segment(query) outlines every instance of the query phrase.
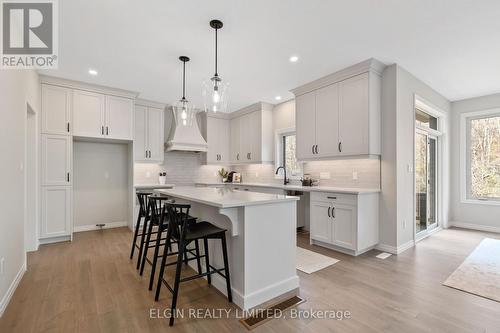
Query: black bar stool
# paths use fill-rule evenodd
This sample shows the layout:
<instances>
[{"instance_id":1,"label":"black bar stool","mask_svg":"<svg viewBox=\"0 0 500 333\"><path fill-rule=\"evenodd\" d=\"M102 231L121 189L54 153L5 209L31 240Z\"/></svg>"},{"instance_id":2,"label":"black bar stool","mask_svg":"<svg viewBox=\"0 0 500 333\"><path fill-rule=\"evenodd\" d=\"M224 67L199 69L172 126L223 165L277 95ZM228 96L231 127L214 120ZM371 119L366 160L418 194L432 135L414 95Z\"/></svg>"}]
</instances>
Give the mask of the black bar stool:
<instances>
[{"instance_id":1,"label":"black bar stool","mask_svg":"<svg viewBox=\"0 0 500 333\"><path fill-rule=\"evenodd\" d=\"M139 257L141 257L142 251L142 242L138 245L136 239L144 233L139 233L140 225L142 219L144 218L144 223L146 223L150 216L146 216L147 197L153 193L150 191L137 191L136 194L139 204L139 210L133 238L132 246L131 248L130 259L133 259L134 253L136 248L140 249L139 250Z\"/></svg>"},{"instance_id":2,"label":"black bar stool","mask_svg":"<svg viewBox=\"0 0 500 333\"><path fill-rule=\"evenodd\" d=\"M168 229L169 221L168 216L162 208L162 203L175 202L166 196L159 194L154 194L148 197L149 203L147 211L150 218L150 222L147 229L144 249L142 255L142 260L140 270L141 277L143 274L146 262L151 265L151 269L149 286L148 290L152 290L156 269L157 262L159 257L159 250L161 246L166 245L161 243L161 241L165 241L166 237L162 239L163 232ZM153 260L151 260L147 257L149 248L154 248ZM196 218L189 216L187 216L188 223L191 224L196 222ZM187 251L184 255L184 259L186 266L189 260ZM192 251L188 251L195 256L191 259L198 259L198 266L201 267L199 260ZM150 236L156 234L156 239L152 240ZM156 231L152 231L154 227L158 227ZM171 251L172 241L169 245ZM199 254L199 248L195 249Z\"/></svg>"},{"instance_id":3,"label":"black bar stool","mask_svg":"<svg viewBox=\"0 0 500 333\"><path fill-rule=\"evenodd\" d=\"M162 283L173 293L171 308L171 314L175 313L176 306L180 283L207 276L207 282L211 285L211 275L217 273L226 279L227 294L229 302L232 302L232 298L226 240L225 235L226 230L219 228L208 222L201 222L191 225L188 222L189 211L191 206L187 205L171 203L165 203L163 210L167 212L169 220L169 226L167 230L166 244L163 251L161 266L156 289L155 301L158 301ZM198 274L187 277L181 279L181 272L183 257L188 250L187 247L191 242L195 242L198 261ZM221 239L222 245L224 267L220 269L211 266L209 262L208 239ZM174 287L172 288L164 278L165 266L176 265ZM166 262L170 245L174 240L178 243L177 261L173 263ZM197 243L199 239L203 239L205 254L200 256ZM203 256L205 258L206 268L206 272L202 273L199 261ZM170 319L169 325L172 326L174 322L173 314Z\"/></svg>"},{"instance_id":4,"label":"black bar stool","mask_svg":"<svg viewBox=\"0 0 500 333\"><path fill-rule=\"evenodd\" d=\"M146 260L151 264L147 256L149 248L155 247L155 245L151 245L151 235L156 234L156 239L152 241L156 244L159 239L161 242L161 234L157 231L153 231L153 226L159 226L160 221L160 217L162 210L162 203L171 199L165 195L154 193L148 197L148 203L146 213L149 217L149 221L148 225L143 227L143 237L145 237L144 244L145 242L144 248L139 259L138 268L140 267L140 274L142 277Z\"/></svg>"}]
</instances>

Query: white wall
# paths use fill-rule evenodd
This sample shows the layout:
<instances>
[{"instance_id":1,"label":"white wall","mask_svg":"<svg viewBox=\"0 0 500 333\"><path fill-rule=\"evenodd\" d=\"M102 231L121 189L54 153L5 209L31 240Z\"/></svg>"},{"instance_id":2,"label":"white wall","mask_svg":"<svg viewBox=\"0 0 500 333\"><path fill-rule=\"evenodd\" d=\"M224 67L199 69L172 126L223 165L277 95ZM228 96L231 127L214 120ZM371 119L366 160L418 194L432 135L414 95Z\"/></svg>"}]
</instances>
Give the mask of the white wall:
<instances>
[{"instance_id":1,"label":"white wall","mask_svg":"<svg viewBox=\"0 0 500 333\"><path fill-rule=\"evenodd\" d=\"M27 108L28 102L34 110L39 111L40 100L39 81L37 73L33 71L23 70L0 70L0 149L2 158L0 166L0 183L2 187L0 194L0 210L1 214L0 227L0 257L5 259L5 273L0 276L0 316L15 286L16 277L21 277L25 263L24 236L24 217L25 185L24 180L25 146L25 132Z\"/></svg>"},{"instance_id":2,"label":"white wall","mask_svg":"<svg viewBox=\"0 0 500 333\"><path fill-rule=\"evenodd\" d=\"M396 64L387 67L383 75L382 124L382 185L381 224L380 231L382 243L389 246L399 247L414 241L414 173L407 170L409 165L414 171L414 103L416 94L447 114L451 113L451 105L449 101L430 87ZM449 190L449 172L445 171L444 175L443 184L445 194L442 201L443 213L443 223L447 223L449 208L448 194ZM449 150L444 152L446 170L449 156ZM446 143L448 134L445 132L444 138Z\"/></svg>"},{"instance_id":3,"label":"white wall","mask_svg":"<svg viewBox=\"0 0 500 333\"><path fill-rule=\"evenodd\" d=\"M73 145L74 156L73 167L74 173L73 198L74 228L84 226L94 226L101 223L110 223L127 222L130 203L129 196L129 156L127 144L92 142L83 142L75 141Z\"/></svg>"},{"instance_id":4,"label":"white wall","mask_svg":"<svg viewBox=\"0 0 500 333\"><path fill-rule=\"evenodd\" d=\"M460 163L460 116L462 113L485 110L495 108L500 108L500 94L486 96L458 101L452 103L451 136L451 165L454 166L451 170L451 189L450 193L451 207L451 215L450 219L453 224L475 228L500 231L500 206L496 206L483 204L471 204L461 203L460 186L460 171L459 167Z\"/></svg>"}]
</instances>

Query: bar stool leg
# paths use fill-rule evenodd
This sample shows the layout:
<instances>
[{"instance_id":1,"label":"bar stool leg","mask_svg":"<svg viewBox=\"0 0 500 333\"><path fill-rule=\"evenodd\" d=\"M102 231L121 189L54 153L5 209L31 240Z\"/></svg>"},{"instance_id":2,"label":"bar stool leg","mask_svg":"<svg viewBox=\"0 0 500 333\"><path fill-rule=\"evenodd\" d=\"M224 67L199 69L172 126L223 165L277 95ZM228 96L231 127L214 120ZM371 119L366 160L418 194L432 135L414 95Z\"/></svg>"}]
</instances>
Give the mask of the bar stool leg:
<instances>
[{"instance_id":1,"label":"bar stool leg","mask_svg":"<svg viewBox=\"0 0 500 333\"><path fill-rule=\"evenodd\" d=\"M225 235L225 233L224 233L221 238L222 244L223 256L225 272L225 273L227 292L228 301L232 303L232 295L230 281L229 265L228 262L227 247Z\"/></svg>"},{"instance_id":2,"label":"bar stool leg","mask_svg":"<svg viewBox=\"0 0 500 333\"><path fill-rule=\"evenodd\" d=\"M145 264L149 248L150 241L151 237L151 233L153 232L153 228L154 222L153 224L153 219L151 219L149 225L146 238L145 245L144 245L142 261L140 269L140 274L142 277L144 270Z\"/></svg>"},{"instance_id":3,"label":"bar stool leg","mask_svg":"<svg viewBox=\"0 0 500 333\"><path fill-rule=\"evenodd\" d=\"M140 226L140 223L142 215L142 210L140 210L138 215L137 222L135 228L133 240L130 257L130 259L133 259L134 251L135 251L136 243Z\"/></svg>"},{"instance_id":4,"label":"bar stool leg","mask_svg":"<svg viewBox=\"0 0 500 333\"><path fill-rule=\"evenodd\" d=\"M208 241L207 238L203 238L204 245L205 261L206 266L206 270L207 274L210 270L209 255L208 245ZM209 273L207 276L207 281L210 286L211 283L211 276Z\"/></svg>"},{"instance_id":5,"label":"bar stool leg","mask_svg":"<svg viewBox=\"0 0 500 333\"><path fill-rule=\"evenodd\" d=\"M149 212L149 209L144 219L143 227L140 244L138 257L137 262L136 269L139 269L140 267L142 257L144 248L144 242L145 240L148 223L151 223L151 220L148 221L147 217Z\"/></svg>"},{"instance_id":6,"label":"bar stool leg","mask_svg":"<svg viewBox=\"0 0 500 333\"><path fill-rule=\"evenodd\" d=\"M195 241L195 251L197 258L197 265L198 273L201 274L202 274L202 270L201 265L200 258L199 243L197 238Z\"/></svg>"},{"instance_id":7,"label":"bar stool leg","mask_svg":"<svg viewBox=\"0 0 500 333\"><path fill-rule=\"evenodd\" d=\"M166 264L169 248L171 251L171 241L170 236L171 238L171 233L170 229L167 228L166 244L165 245L162 258L160 270L157 282L157 286L155 296L155 301L158 301L159 299L160 292Z\"/></svg>"},{"instance_id":8,"label":"bar stool leg","mask_svg":"<svg viewBox=\"0 0 500 333\"><path fill-rule=\"evenodd\" d=\"M159 251L161 240L162 231L161 227L158 227L157 238L156 240L154 252L152 264L150 278L149 286L149 290L152 290L156 268L157 261L159 253Z\"/></svg>"},{"instance_id":9,"label":"bar stool leg","mask_svg":"<svg viewBox=\"0 0 500 333\"><path fill-rule=\"evenodd\" d=\"M179 250L176 268L175 280L174 284L172 300L171 307L171 318L170 316L169 326L173 326L174 322L177 298L179 289L180 279L182 266L182 262L183 254L185 250L185 245L181 240L179 243Z\"/></svg>"}]
</instances>

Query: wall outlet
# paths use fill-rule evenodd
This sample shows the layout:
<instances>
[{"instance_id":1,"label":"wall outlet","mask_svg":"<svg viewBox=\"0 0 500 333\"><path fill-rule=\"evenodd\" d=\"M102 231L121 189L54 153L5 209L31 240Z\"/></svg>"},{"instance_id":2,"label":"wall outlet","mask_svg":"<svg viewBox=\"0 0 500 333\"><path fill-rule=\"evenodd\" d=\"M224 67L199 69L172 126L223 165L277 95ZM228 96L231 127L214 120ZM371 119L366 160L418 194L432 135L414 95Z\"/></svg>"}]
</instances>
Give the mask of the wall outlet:
<instances>
[{"instance_id":1,"label":"wall outlet","mask_svg":"<svg viewBox=\"0 0 500 333\"><path fill-rule=\"evenodd\" d=\"M353 171L352 174L352 179L354 180L358 180L358 173L357 171Z\"/></svg>"},{"instance_id":2,"label":"wall outlet","mask_svg":"<svg viewBox=\"0 0 500 333\"><path fill-rule=\"evenodd\" d=\"M413 173L413 165L412 164L408 164L407 167L408 173Z\"/></svg>"},{"instance_id":3,"label":"wall outlet","mask_svg":"<svg viewBox=\"0 0 500 333\"><path fill-rule=\"evenodd\" d=\"M331 177L330 172L320 172L320 179L330 179Z\"/></svg>"},{"instance_id":4,"label":"wall outlet","mask_svg":"<svg viewBox=\"0 0 500 333\"><path fill-rule=\"evenodd\" d=\"M3 275L5 272L5 258L3 257L1 258L0 259L0 275Z\"/></svg>"}]
</instances>

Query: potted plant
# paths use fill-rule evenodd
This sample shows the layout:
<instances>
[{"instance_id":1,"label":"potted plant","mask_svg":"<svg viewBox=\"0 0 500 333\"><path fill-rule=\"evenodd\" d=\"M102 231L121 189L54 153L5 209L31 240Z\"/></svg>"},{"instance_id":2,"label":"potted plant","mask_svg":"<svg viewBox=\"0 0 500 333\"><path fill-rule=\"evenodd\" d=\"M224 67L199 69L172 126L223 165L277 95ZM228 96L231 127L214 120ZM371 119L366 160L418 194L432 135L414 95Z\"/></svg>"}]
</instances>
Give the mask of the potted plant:
<instances>
[{"instance_id":1,"label":"potted plant","mask_svg":"<svg viewBox=\"0 0 500 333\"><path fill-rule=\"evenodd\" d=\"M223 168L218 171L218 172L222 179L222 182L226 183L228 179L228 171Z\"/></svg>"}]
</instances>

